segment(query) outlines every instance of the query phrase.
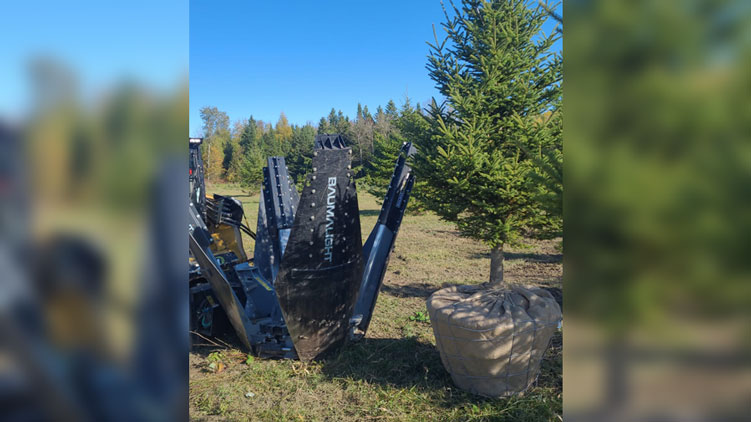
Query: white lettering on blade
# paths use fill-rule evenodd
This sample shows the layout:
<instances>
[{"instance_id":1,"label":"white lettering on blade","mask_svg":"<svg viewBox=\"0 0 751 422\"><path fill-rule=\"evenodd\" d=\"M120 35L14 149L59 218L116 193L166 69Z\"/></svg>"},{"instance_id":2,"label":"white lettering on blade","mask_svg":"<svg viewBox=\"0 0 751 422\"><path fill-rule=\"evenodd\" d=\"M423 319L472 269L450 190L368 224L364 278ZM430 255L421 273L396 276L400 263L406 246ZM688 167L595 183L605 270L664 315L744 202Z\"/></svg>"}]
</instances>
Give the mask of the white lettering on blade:
<instances>
[{"instance_id":1,"label":"white lettering on blade","mask_svg":"<svg viewBox=\"0 0 751 422\"><path fill-rule=\"evenodd\" d=\"M337 177L328 177L328 187L326 207L326 223L325 236L324 259L329 262L332 262L334 241L333 227L334 223L335 198L337 179Z\"/></svg>"}]
</instances>

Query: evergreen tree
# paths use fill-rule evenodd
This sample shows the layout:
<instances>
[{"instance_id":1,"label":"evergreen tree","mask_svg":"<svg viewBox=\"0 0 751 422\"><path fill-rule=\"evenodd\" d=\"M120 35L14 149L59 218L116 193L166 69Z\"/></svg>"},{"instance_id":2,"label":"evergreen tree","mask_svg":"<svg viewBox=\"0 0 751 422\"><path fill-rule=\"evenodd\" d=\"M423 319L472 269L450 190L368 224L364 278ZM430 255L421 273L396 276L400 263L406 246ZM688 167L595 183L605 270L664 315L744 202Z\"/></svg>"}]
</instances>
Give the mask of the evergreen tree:
<instances>
[{"instance_id":1,"label":"evergreen tree","mask_svg":"<svg viewBox=\"0 0 751 422\"><path fill-rule=\"evenodd\" d=\"M397 118L398 116L398 110L396 106L396 105L392 99L390 99L385 109L385 114L392 120Z\"/></svg>"},{"instance_id":2,"label":"evergreen tree","mask_svg":"<svg viewBox=\"0 0 751 422\"><path fill-rule=\"evenodd\" d=\"M248 121L243 127L238 140L237 145L238 151L235 155L230 173L233 177L229 181L238 182L243 186L254 188L262 181L262 168L265 162L258 134L259 133L258 122L251 116Z\"/></svg>"},{"instance_id":3,"label":"evergreen tree","mask_svg":"<svg viewBox=\"0 0 751 422\"><path fill-rule=\"evenodd\" d=\"M350 132L350 122L348 117L344 115L341 110L335 113L333 107L329 116L329 121L330 127L334 132L332 133L337 133L349 138Z\"/></svg>"},{"instance_id":4,"label":"evergreen tree","mask_svg":"<svg viewBox=\"0 0 751 422\"><path fill-rule=\"evenodd\" d=\"M372 157L364 167L365 175L364 181L368 192L376 197L379 204L385 196L392 176L395 164L402 146L406 142L412 142L419 145L418 138L423 138L428 135L430 128L428 121L420 114L409 106L409 101L406 101L401 113L393 123L394 129L387 135L375 131L375 150ZM419 192L426 182L418 178L413 188L409 206L411 212L423 212L425 208L420 198Z\"/></svg>"},{"instance_id":5,"label":"evergreen tree","mask_svg":"<svg viewBox=\"0 0 751 422\"><path fill-rule=\"evenodd\" d=\"M239 163L237 171L239 181L242 186L248 188L259 189L263 178L262 168L265 166L266 160L262 153L261 149L256 147L248 150Z\"/></svg>"},{"instance_id":6,"label":"evergreen tree","mask_svg":"<svg viewBox=\"0 0 751 422\"><path fill-rule=\"evenodd\" d=\"M331 132L330 133L336 132L339 120L339 118L334 108L332 108L328 116L328 127Z\"/></svg>"},{"instance_id":7,"label":"evergreen tree","mask_svg":"<svg viewBox=\"0 0 751 422\"><path fill-rule=\"evenodd\" d=\"M232 139L231 138L224 141L223 149L222 170L223 175L225 179L228 179L230 167L233 160L233 157L236 153L236 149Z\"/></svg>"},{"instance_id":8,"label":"evergreen tree","mask_svg":"<svg viewBox=\"0 0 751 422\"><path fill-rule=\"evenodd\" d=\"M363 108L362 113L363 118L367 120L373 121L373 117L369 111L367 106L366 104Z\"/></svg>"},{"instance_id":9,"label":"evergreen tree","mask_svg":"<svg viewBox=\"0 0 751 422\"><path fill-rule=\"evenodd\" d=\"M261 137L261 150L264 157L283 155L282 152L280 143L278 142L276 138L274 129L268 125L265 131Z\"/></svg>"},{"instance_id":10,"label":"evergreen tree","mask_svg":"<svg viewBox=\"0 0 751 422\"><path fill-rule=\"evenodd\" d=\"M302 189L302 182L304 178L311 170L312 159L314 142L316 134L316 128L309 124L307 124L301 127L293 126L293 133L290 142L290 151L286 154L285 159L288 169L290 175L297 185L298 189Z\"/></svg>"},{"instance_id":11,"label":"evergreen tree","mask_svg":"<svg viewBox=\"0 0 751 422\"><path fill-rule=\"evenodd\" d=\"M247 123L244 127L240 140L239 145L243 149L243 153L247 153L251 148L258 148L257 139L258 128L256 122L252 115L251 115Z\"/></svg>"},{"instance_id":12,"label":"evergreen tree","mask_svg":"<svg viewBox=\"0 0 751 422\"><path fill-rule=\"evenodd\" d=\"M408 103L405 103L400 115L394 122L395 129L404 140L419 144L422 139L424 141L430 130L430 124L428 120L415 109L411 108Z\"/></svg>"},{"instance_id":13,"label":"evergreen tree","mask_svg":"<svg viewBox=\"0 0 751 422\"><path fill-rule=\"evenodd\" d=\"M518 147L530 157L534 166L528 177L529 187L534 193L534 198L539 204L541 213L533 225L537 236L541 238L559 237L563 235L563 161L562 128L562 114L559 100L555 112L549 112L541 117L542 124L536 126L540 137L549 137L548 141L541 142L544 146L536 153L529 150L523 138L514 140Z\"/></svg>"},{"instance_id":14,"label":"evergreen tree","mask_svg":"<svg viewBox=\"0 0 751 422\"><path fill-rule=\"evenodd\" d=\"M535 165L532 157L556 141L540 117L554 108L560 95L561 65L560 56L551 54L549 50L558 35L543 36L539 31L548 15L541 6L531 7L526 1L510 0L463 0L460 7L455 7L451 16L445 10L447 38L430 45L427 68L439 91L447 100L439 106L434 99L429 110L430 136L417 139L420 149L415 168L419 178L426 182L419 191L420 199L443 218L456 223L462 235L482 240L491 248L490 282L494 284L503 282L503 245L520 243L522 236L532 234L542 226L556 224L556 218L542 210L528 179Z\"/></svg>"},{"instance_id":15,"label":"evergreen tree","mask_svg":"<svg viewBox=\"0 0 751 422\"><path fill-rule=\"evenodd\" d=\"M380 133L375 133L375 150L371 160L364 166L364 176L362 180L366 191L375 197L378 204L381 204L386 195L389 183L404 140L401 136L394 134L387 136ZM409 207L413 208L413 202L410 200Z\"/></svg>"},{"instance_id":16,"label":"evergreen tree","mask_svg":"<svg viewBox=\"0 0 751 422\"><path fill-rule=\"evenodd\" d=\"M330 131L328 121L325 117L322 117L319 122L317 129L317 134L323 134L330 133Z\"/></svg>"},{"instance_id":17,"label":"evergreen tree","mask_svg":"<svg viewBox=\"0 0 751 422\"><path fill-rule=\"evenodd\" d=\"M409 97L407 95L400 111L400 116L405 114L406 113L412 113L414 110L411 105L411 101Z\"/></svg>"}]
</instances>

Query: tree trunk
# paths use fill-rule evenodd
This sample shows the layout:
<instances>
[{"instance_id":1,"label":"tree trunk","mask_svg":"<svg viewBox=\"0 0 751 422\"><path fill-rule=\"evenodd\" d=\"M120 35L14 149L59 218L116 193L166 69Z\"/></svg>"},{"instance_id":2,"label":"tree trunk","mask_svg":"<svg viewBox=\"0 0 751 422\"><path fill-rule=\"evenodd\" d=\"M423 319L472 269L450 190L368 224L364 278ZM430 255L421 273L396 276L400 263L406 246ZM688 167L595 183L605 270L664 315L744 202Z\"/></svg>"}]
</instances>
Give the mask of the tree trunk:
<instances>
[{"instance_id":1,"label":"tree trunk","mask_svg":"<svg viewBox=\"0 0 751 422\"><path fill-rule=\"evenodd\" d=\"M490 280L490 286L500 286L503 282L504 271L503 266L504 257L503 254L503 244L499 244L492 248L491 247Z\"/></svg>"}]
</instances>

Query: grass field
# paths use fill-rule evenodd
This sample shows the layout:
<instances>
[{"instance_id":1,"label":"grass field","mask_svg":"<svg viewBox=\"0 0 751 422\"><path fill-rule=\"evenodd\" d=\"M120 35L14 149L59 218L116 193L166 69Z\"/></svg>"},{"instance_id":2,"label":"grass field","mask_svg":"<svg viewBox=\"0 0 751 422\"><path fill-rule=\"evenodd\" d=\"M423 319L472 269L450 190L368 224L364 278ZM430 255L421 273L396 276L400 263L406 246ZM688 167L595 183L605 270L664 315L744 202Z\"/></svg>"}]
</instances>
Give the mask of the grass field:
<instances>
[{"instance_id":1,"label":"grass field","mask_svg":"<svg viewBox=\"0 0 751 422\"><path fill-rule=\"evenodd\" d=\"M489 251L481 243L459 237L453 226L430 213L422 215L407 215L404 219L366 338L359 342L348 344L338 356L318 362L304 363L298 361L253 359L234 346L194 346L190 359L190 411L193 420L323 421L374 420L400 421L562 421L562 337L557 334L543 364L537 384L522 396L508 399L486 399L457 390L441 364L430 325L421 315L427 313L425 301L431 293L445 285L460 284L476 284L487 280L489 272ZM505 275L509 282L561 287L562 257L557 248L559 240L529 241L530 247L523 249L510 249L506 254ZM255 228L259 197L228 185L207 186L209 192L232 195L242 201L251 227ZM363 241L374 226L380 208L372 196L359 192ZM245 239L246 250L252 251L252 239Z\"/></svg>"}]
</instances>

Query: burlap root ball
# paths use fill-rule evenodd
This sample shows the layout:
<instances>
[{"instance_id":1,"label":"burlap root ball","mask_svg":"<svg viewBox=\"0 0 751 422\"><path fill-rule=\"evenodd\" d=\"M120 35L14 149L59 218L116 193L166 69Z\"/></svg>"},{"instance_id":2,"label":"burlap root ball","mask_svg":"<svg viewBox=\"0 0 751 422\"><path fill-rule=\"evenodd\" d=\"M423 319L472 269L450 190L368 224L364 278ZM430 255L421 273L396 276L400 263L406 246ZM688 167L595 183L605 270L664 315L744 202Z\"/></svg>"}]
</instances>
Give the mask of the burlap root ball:
<instances>
[{"instance_id":1,"label":"burlap root ball","mask_svg":"<svg viewBox=\"0 0 751 422\"><path fill-rule=\"evenodd\" d=\"M457 386L474 394L491 397L502 397L521 393L530 387L537 378L542 358L561 319L561 309L551 294L543 289L529 287L513 286L504 289L476 286L454 286L435 291L426 302L442 363Z\"/></svg>"}]
</instances>

